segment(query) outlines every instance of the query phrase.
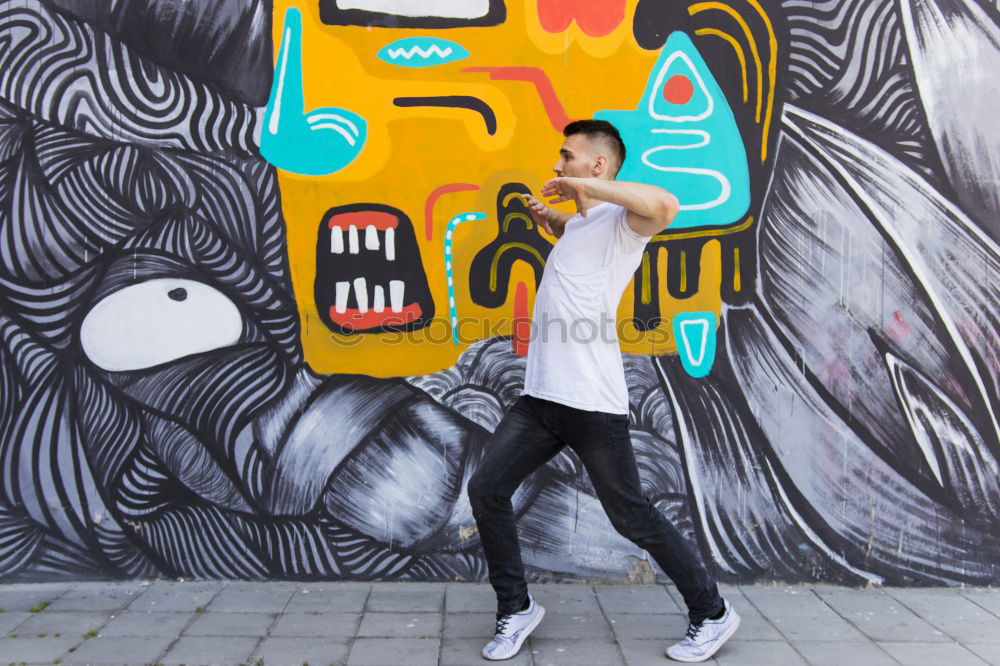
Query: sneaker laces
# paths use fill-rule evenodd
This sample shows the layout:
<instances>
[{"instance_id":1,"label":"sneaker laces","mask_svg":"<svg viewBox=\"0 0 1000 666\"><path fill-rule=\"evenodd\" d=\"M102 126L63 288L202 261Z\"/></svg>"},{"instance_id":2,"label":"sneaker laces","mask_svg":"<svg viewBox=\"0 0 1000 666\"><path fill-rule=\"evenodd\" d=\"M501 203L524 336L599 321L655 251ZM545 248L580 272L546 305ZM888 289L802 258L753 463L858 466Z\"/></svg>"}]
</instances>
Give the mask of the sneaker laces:
<instances>
[{"instance_id":1,"label":"sneaker laces","mask_svg":"<svg viewBox=\"0 0 1000 666\"><path fill-rule=\"evenodd\" d=\"M686 638L690 639L693 643L697 638L699 633L703 627L702 623L694 624L696 623L689 623L689 626L686 632Z\"/></svg>"},{"instance_id":2,"label":"sneaker laces","mask_svg":"<svg viewBox=\"0 0 1000 666\"><path fill-rule=\"evenodd\" d=\"M507 626L511 619L512 615L510 614L502 614L498 613L497 616L495 634L496 636L500 636L506 638L506 636L504 636L504 632Z\"/></svg>"}]
</instances>

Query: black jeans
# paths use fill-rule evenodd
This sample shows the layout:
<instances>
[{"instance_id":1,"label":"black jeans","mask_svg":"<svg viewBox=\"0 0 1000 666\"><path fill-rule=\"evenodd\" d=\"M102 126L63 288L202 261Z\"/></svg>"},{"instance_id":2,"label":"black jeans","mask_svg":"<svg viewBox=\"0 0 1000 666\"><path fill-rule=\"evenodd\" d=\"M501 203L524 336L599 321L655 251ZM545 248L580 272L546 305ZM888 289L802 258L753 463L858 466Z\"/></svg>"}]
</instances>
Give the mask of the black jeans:
<instances>
[{"instance_id":1,"label":"black jeans","mask_svg":"<svg viewBox=\"0 0 1000 666\"><path fill-rule=\"evenodd\" d=\"M581 410L530 396L522 396L512 407L495 431L488 451L468 484L468 491L490 574L490 581L498 597L498 613L511 613L520 610L527 598L527 588L511 497L526 477L550 460L567 444L578 455L611 522L618 532L648 552L676 586L688 606L690 621L698 623L723 611L723 603L715 583L697 555L677 529L652 504L642 491L629 433L627 416Z\"/></svg>"}]
</instances>

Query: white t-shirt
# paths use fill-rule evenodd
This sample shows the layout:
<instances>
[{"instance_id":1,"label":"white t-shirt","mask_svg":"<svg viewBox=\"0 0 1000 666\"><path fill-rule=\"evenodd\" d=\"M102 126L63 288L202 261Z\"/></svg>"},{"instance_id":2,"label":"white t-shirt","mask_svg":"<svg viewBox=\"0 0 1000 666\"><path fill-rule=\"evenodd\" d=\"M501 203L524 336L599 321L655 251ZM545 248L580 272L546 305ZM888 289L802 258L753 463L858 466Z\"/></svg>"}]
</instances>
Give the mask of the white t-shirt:
<instances>
[{"instance_id":1,"label":"white t-shirt","mask_svg":"<svg viewBox=\"0 0 1000 666\"><path fill-rule=\"evenodd\" d=\"M534 305L523 393L584 410L627 415L629 403L616 327L617 308L623 292L639 264L649 237L641 236L628 226L624 207L604 201L589 211L586 217L576 214L566 223L563 234L549 254Z\"/></svg>"}]
</instances>

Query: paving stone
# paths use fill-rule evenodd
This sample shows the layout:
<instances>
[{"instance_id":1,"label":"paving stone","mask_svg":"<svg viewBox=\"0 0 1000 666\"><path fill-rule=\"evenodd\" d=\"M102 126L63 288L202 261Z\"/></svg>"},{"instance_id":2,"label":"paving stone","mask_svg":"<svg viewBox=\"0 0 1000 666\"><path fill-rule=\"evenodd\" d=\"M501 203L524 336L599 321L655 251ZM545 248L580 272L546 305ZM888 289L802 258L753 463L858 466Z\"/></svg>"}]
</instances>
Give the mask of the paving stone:
<instances>
[{"instance_id":1,"label":"paving stone","mask_svg":"<svg viewBox=\"0 0 1000 666\"><path fill-rule=\"evenodd\" d=\"M959 594L992 613L1000 618L1000 588L985 589L979 588L972 589L967 588L958 590Z\"/></svg>"},{"instance_id":2,"label":"paving stone","mask_svg":"<svg viewBox=\"0 0 1000 666\"><path fill-rule=\"evenodd\" d=\"M887 642L880 644L882 648L903 665L944 664L948 666L982 666L987 663L960 644L955 643Z\"/></svg>"},{"instance_id":3,"label":"paving stone","mask_svg":"<svg viewBox=\"0 0 1000 666\"><path fill-rule=\"evenodd\" d=\"M869 641L867 637L843 619L823 602L810 588L804 587L780 586L782 587L742 587L744 594L770 624L774 626L785 638L794 641Z\"/></svg>"},{"instance_id":4,"label":"paving stone","mask_svg":"<svg viewBox=\"0 0 1000 666\"><path fill-rule=\"evenodd\" d=\"M31 613L23 611L5 611L0 614L0 638L10 632L15 631L19 625L32 616Z\"/></svg>"},{"instance_id":5,"label":"paving stone","mask_svg":"<svg viewBox=\"0 0 1000 666\"><path fill-rule=\"evenodd\" d=\"M650 613L657 614L672 613L675 609L675 604L662 585L595 585L593 588L605 613L638 614L645 614Z\"/></svg>"},{"instance_id":6,"label":"paving stone","mask_svg":"<svg viewBox=\"0 0 1000 666\"><path fill-rule=\"evenodd\" d=\"M672 641L642 639L644 640L623 640L619 639L619 646L624 655L626 663L630 666L668 666L673 663L665 657L665 650ZM714 658L700 663L711 665L718 663Z\"/></svg>"},{"instance_id":7,"label":"paving stone","mask_svg":"<svg viewBox=\"0 0 1000 666\"><path fill-rule=\"evenodd\" d=\"M161 655L174 640L175 636L146 636L112 637L103 636L84 641L74 652L65 654L60 658L63 664L122 664L153 663Z\"/></svg>"},{"instance_id":8,"label":"paving stone","mask_svg":"<svg viewBox=\"0 0 1000 666\"><path fill-rule=\"evenodd\" d=\"M308 584L297 588L285 608L284 613L362 613L370 592L371 584L367 583L361 584L343 583L336 586Z\"/></svg>"},{"instance_id":9,"label":"paving stone","mask_svg":"<svg viewBox=\"0 0 1000 666\"><path fill-rule=\"evenodd\" d=\"M452 638L446 637L443 642L440 660L440 666L468 666L472 664L487 663L480 656L482 650L489 638ZM503 662L505 665L516 666L529 666L531 662L530 650L526 644L516 656Z\"/></svg>"},{"instance_id":10,"label":"paving stone","mask_svg":"<svg viewBox=\"0 0 1000 666\"><path fill-rule=\"evenodd\" d=\"M50 604L72 588L70 584L60 584L58 585L41 585L34 587L0 585L0 607L7 611L29 611L45 601Z\"/></svg>"},{"instance_id":11,"label":"paving stone","mask_svg":"<svg viewBox=\"0 0 1000 666\"><path fill-rule=\"evenodd\" d=\"M446 592L446 609L448 613L495 613L496 607L496 596L491 586L485 584L451 583L445 586Z\"/></svg>"},{"instance_id":12,"label":"paving stone","mask_svg":"<svg viewBox=\"0 0 1000 666\"><path fill-rule=\"evenodd\" d=\"M45 610L52 611L98 611L102 610L113 611L121 610L139 597L144 590L137 584L82 583L67 591L49 605Z\"/></svg>"},{"instance_id":13,"label":"paving stone","mask_svg":"<svg viewBox=\"0 0 1000 666\"><path fill-rule=\"evenodd\" d=\"M664 641L669 640L679 640L686 632L688 622L687 617L678 613L666 614L653 614L641 615L616 613L607 615L608 622L614 634L619 641L628 640L636 640L655 639Z\"/></svg>"},{"instance_id":14,"label":"paving stone","mask_svg":"<svg viewBox=\"0 0 1000 666\"><path fill-rule=\"evenodd\" d=\"M897 662L876 644L872 643L856 643L844 644L844 647L826 642L795 642L794 647L813 666L843 666L847 663L868 666L895 666Z\"/></svg>"},{"instance_id":15,"label":"paving stone","mask_svg":"<svg viewBox=\"0 0 1000 666\"><path fill-rule=\"evenodd\" d=\"M205 608L224 585L220 582L157 582L152 584L135 600L129 606L130 611L172 611L193 612L199 606Z\"/></svg>"},{"instance_id":16,"label":"paving stone","mask_svg":"<svg viewBox=\"0 0 1000 666\"><path fill-rule=\"evenodd\" d=\"M532 636L529 640L529 645L532 655L534 666L560 666L564 665L581 666L610 666L621 665L625 663L617 647L613 642L604 640L545 639Z\"/></svg>"},{"instance_id":17,"label":"paving stone","mask_svg":"<svg viewBox=\"0 0 1000 666\"><path fill-rule=\"evenodd\" d=\"M102 635L108 637L154 636L178 636L192 619L193 613L139 612L125 611L111 619L101 630Z\"/></svg>"},{"instance_id":18,"label":"paving stone","mask_svg":"<svg viewBox=\"0 0 1000 666\"><path fill-rule=\"evenodd\" d=\"M263 613L273 614L282 612L293 595L295 588L289 585L266 583L255 583L251 584L231 584L219 591L205 608L214 612Z\"/></svg>"},{"instance_id":19,"label":"paving stone","mask_svg":"<svg viewBox=\"0 0 1000 666\"><path fill-rule=\"evenodd\" d=\"M67 653L69 649L79 644L82 639L78 636L70 637L64 635L58 638L53 637L39 638L5 638L0 641L0 659L3 663L50 664Z\"/></svg>"},{"instance_id":20,"label":"paving stone","mask_svg":"<svg viewBox=\"0 0 1000 666\"><path fill-rule=\"evenodd\" d=\"M349 638L355 635L359 619L359 614L328 614L300 613L290 614L286 613L279 617L276 623L270 632L270 636L295 637L340 637Z\"/></svg>"},{"instance_id":21,"label":"paving stone","mask_svg":"<svg viewBox=\"0 0 1000 666\"><path fill-rule=\"evenodd\" d=\"M761 615L749 600L740 592L729 590L723 594L730 602L741 619L741 623L736 635L740 641L756 640L784 640L784 636L780 633L768 619Z\"/></svg>"},{"instance_id":22,"label":"paving stone","mask_svg":"<svg viewBox=\"0 0 1000 666\"><path fill-rule=\"evenodd\" d=\"M719 666L808 666L808 662L803 659L789 644L783 641L738 641L732 638L713 656ZM846 661L841 663L861 664L864 662L856 662L848 656Z\"/></svg>"},{"instance_id":23,"label":"paving stone","mask_svg":"<svg viewBox=\"0 0 1000 666\"><path fill-rule=\"evenodd\" d=\"M877 641L909 641L926 642L951 640L939 630L913 613L901 603L892 597L879 590L857 590L821 587L815 589L817 594L838 613L871 638Z\"/></svg>"},{"instance_id":24,"label":"paving stone","mask_svg":"<svg viewBox=\"0 0 1000 666\"><path fill-rule=\"evenodd\" d=\"M419 612L405 613L381 613L367 612L363 617L358 633L358 637L382 637L387 638L410 637L439 637L441 630L442 617L440 613Z\"/></svg>"},{"instance_id":25,"label":"paving stone","mask_svg":"<svg viewBox=\"0 0 1000 666\"><path fill-rule=\"evenodd\" d=\"M250 657L260 642L260 638L247 636L234 636L221 640L217 637L191 636L182 636L159 661L163 664L235 664L248 663Z\"/></svg>"},{"instance_id":26,"label":"paving stone","mask_svg":"<svg viewBox=\"0 0 1000 666\"><path fill-rule=\"evenodd\" d=\"M375 583L372 587L371 594L368 600L367 610L377 612L419 612L424 611L439 612L443 609L444 597L444 587L440 585L420 583Z\"/></svg>"},{"instance_id":27,"label":"paving stone","mask_svg":"<svg viewBox=\"0 0 1000 666\"><path fill-rule=\"evenodd\" d=\"M1000 618L974 603L953 588L911 589L894 588L888 592L918 615L954 639L961 642L988 643L1000 643Z\"/></svg>"},{"instance_id":28,"label":"paving stone","mask_svg":"<svg viewBox=\"0 0 1000 666\"><path fill-rule=\"evenodd\" d=\"M12 593L28 591L35 592L46 592L50 598L54 598L63 592L79 584L77 581L54 581L50 582L33 582L29 583L21 582L17 582L3 583L0 587L0 598L6 593Z\"/></svg>"},{"instance_id":29,"label":"paving stone","mask_svg":"<svg viewBox=\"0 0 1000 666\"><path fill-rule=\"evenodd\" d=\"M679 611L686 614L688 610L682 596L675 586L667 584L663 586L668 595L674 602L675 608Z\"/></svg>"},{"instance_id":30,"label":"paving stone","mask_svg":"<svg viewBox=\"0 0 1000 666\"><path fill-rule=\"evenodd\" d=\"M81 637L89 631L103 627L111 617L112 613L106 611L98 612L86 612L68 611L52 612L45 611L34 614L18 627L18 634L33 635L44 632L50 635L57 633L64 637L69 636Z\"/></svg>"},{"instance_id":31,"label":"paving stone","mask_svg":"<svg viewBox=\"0 0 1000 666\"><path fill-rule=\"evenodd\" d=\"M548 611L541 622L532 634L532 637L557 639L564 638L582 638L612 641L611 627L602 614L593 612L581 613L574 613L558 607L557 611Z\"/></svg>"},{"instance_id":32,"label":"paving stone","mask_svg":"<svg viewBox=\"0 0 1000 666\"><path fill-rule=\"evenodd\" d=\"M408 666L438 666L440 643L438 638L358 638L353 642L346 666L381 666L404 663ZM482 659L478 656L465 663L477 663Z\"/></svg>"},{"instance_id":33,"label":"paving stone","mask_svg":"<svg viewBox=\"0 0 1000 666\"><path fill-rule=\"evenodd\" d=\"M540 585L528 586L535 599L548 611L561 613L568 612L575 613L602 612L592 586L579 584L561 584L559 585Z\"/></svg>"},{"instance_id":34,"label":"paving stone","mask_svg":"<svg viewBox=\"0 0 1000 666\"><path fill-rule=\"evenodd\" d=\"M279 590L293 592L301 587L302 583L284 580L231 580L225 583L224 588L231 591L257 591L265 588L269 590Z\"/></svg>"},{"instance_id":35,"label":"paving stone","mask_svg":"<svg viewBox=\"0 0 1000 666\"><path fill-rule=\"evenodd\" d=\"M965 647L988 663L994 665L1000 665L1000 643L966 643Z\"/></svg>"},{"instance_id":36,"label":"paving stone","mask_svg":"<svg viewBox=\"0 0 1000 666\"><path fill-rule=\"evenodd\" d=\"M448 613L444 619L444 637L449 638L471 638L487 640L492 636L495 628L495 615L487 612L477 613Z\"/></svg>"},{"instance_id":37,"label":"paving stone","mask_svg":"<svg viewBox=\"0 0 1000 666\"><path fill-rule=\"evenodd\" d=\"M294 637L278 637L270 636L263 641L250 661L251 665L262 659L265 666L275 666L287 664L308 664L312 665L343 664L349 650L350 642L348 638Z\"/></svg>"},{"instance_id":38,"label":"paving stone","mask_svg":"<svg viewBox=\"0 0 1000 666\"><path fill-rule=\"evenodd\" d=\"M203 612L194 619L184 632L185 636L265 636L276 618L275 614L257 613Z\"/></svg>"}]
</instances>

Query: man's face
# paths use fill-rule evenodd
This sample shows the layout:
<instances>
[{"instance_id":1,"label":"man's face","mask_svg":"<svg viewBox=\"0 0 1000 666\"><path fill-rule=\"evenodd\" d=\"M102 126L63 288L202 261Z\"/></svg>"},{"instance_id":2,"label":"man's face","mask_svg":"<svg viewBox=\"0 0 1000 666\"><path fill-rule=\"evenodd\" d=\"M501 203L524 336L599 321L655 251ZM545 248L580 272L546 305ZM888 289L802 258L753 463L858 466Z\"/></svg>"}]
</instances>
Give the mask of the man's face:
<instances>
[{"instance_id":1,"label":"man's face","mask_svg":"<svg viewBox=\"0 0 1000 666\"><path fill-rule=\"evenodd\" d=\"M553 168L557 176L576 177L584 178L594 176L593 170L597 160L597 145L584 134L573 134L566 138L559 152L560 158Z\"/></svg>"}]
</instances>

